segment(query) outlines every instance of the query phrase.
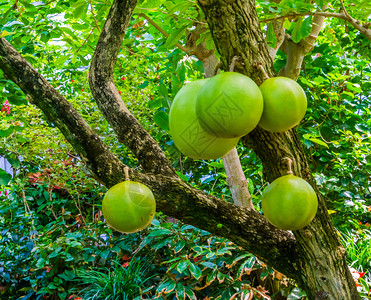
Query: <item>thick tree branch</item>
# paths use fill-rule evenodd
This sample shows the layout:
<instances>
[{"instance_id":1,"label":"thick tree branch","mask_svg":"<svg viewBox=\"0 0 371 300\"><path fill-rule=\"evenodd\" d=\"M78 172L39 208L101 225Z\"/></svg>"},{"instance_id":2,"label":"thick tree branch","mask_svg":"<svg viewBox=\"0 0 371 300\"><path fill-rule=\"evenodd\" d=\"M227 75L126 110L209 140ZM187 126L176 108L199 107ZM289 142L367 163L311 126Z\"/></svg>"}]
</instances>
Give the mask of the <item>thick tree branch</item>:
<instances>
[{"instance_id":1,"label":"thick tree branch","mask_svg":"<svg viewBox=\"0 0 371 300\"><path fill-rule=\"evenodd\" d=\"M241 58L236 65L235 71L243 74L247 74L259 85L264 81L255 67L260 61L270 77L274 76L274 71L271 58L267 60L268 52L266 42L261 31L255 8L245 7L243 1L238 1L234 4L228 2L232 1L220 1L226 6L216 5L214 7L209 4L214 1L204 0L199 0L198 3L204 12L217 49L220 54L222 53L221 58L222 66L224 70L228 70L232 60L236 55ZM242 19L237 11L245 11ZM209 23L211 18L215 18L218 22ZM253 26L255 30L252 33L247 30ZM240 46L244 48L244 51L239 51ZM234 12L235 7L239 8ZM205 6L208 6L206 11Z\"/></svg>"},{"instance_id":2,"label":"thick tree branch","mask_svg":"<svg viewBox=\"0 0 371 300\"><path fill-rule=\"evenodd\" d=\"M157 143L139 123L137 119L128 111L115 86L113 79L114 68L121 45L124 34L128 26L131 16L136 4L137 0L118 0L113 3L98 42L93 56L89 73L89 83L93 96L104 116L113 128L117 135L120 142L124 143L134 154L142 165L144 171L171 176L176 176L175 171Z\"/></svg>"},{"instance_id":3,"label":"thick tree branch","mask_svg":"<svg viewBox=\"0 0 371 300\"><path fill-rule=\"evenodd\" d=\"M143 174L131 168L130 173L130 179L147 185L153 192L156 198L157 209L168 215L217 235L225 237L245 248L283 273L294 276L297 255L295 237L289 232L280 230L269 224L258 212L244 208L239 207L194 188L176 177L159 174ZM16 83L26 95L32 98L32 102L41 109L48 119L58 127L82 158L87 165L89 170L94 173L95 177L105 184L108 188L125 179L125 166L107 147L67 100L61 95L4 39L0 38L0 67L9 79Z\"/></svg>"}]
</instances>

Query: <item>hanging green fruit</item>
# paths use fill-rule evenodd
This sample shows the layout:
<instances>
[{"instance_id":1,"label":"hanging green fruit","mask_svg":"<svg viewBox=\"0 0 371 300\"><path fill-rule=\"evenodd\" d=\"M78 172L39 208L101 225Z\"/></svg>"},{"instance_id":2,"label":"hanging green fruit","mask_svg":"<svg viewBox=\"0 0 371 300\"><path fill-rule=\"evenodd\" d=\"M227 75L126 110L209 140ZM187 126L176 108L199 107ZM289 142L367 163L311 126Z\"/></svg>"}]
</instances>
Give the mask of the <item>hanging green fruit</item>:
<instances>
[{"instance_id":1,"label":"hanging green fruit","mask_svg":"<svg viewBox=\"0 0 371 300\"><path fill-rule=\"evenodd\" d=\"M151 223L156 211L156 204L155 199L151 191L147 186L137 182L126 180L126 181L116 184L108 190L104 197L102 205L103 215L107 223L116 230L125 233L132 233L143 229Z\"/></svg>"},{"instance_id":2,"label":"hanging green fruit","mask_svg":"<svg viewBox=\"0 0 371 300\"><path fill-rule=\"evenodd\" d=\"M224 138L234 138L244 136L253 130L257 125L261 117L263 110L263 98L259 88L253 80L242 74L234 72L223 72L209 79L200 90L197 97L196 108L197 116L202 126L209 134Z\"/></svg>"},{"instance_id":3,"label":"hanging green fruit","mask_svg":"<svg viewBox=\"0 0 371 300\"><path fill-rule=\"evenodd\" d=\"M260 88L263 95L264 105L264 109L259 124L265 130L273 132L283 132L288 130L297 125L303 118L306 112L307 106L307 99L304 91L298 83L290 78L282 77L273 77L264 81Z\"/></svg>"},{"instance_id":4,"label":"hanging green fruit","mask_svg":"<svg viewBox=\"0 0 371 300\"><path fill-rule=\"evenodd\" d=\"M270 223L279 228L286 230L297 230L306 226L311 222L315 215L318 207L318 201L317 196L310 184L301 178L291 174L277 178L269 185L263 194L262 199L262 209L265 217Z\"/></svg>"}]
</instances>

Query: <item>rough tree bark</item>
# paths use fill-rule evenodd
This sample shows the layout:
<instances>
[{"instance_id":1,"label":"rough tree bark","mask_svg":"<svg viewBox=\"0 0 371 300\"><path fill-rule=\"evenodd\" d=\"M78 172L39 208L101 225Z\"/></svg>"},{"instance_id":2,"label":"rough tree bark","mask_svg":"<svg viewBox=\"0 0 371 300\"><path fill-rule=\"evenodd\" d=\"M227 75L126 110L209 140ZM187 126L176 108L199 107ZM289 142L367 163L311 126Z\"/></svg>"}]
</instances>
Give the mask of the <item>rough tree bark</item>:
<instances>
[{"instance_id":1,"label":"rough tree bark","mask_svg":"<svg viewBox=\"0 0 371 300\"><path fill-rule=\"evenodd\" d=\"M325 202L316 187L298 136L295 130L279 134L270 133L258 128L244 139L245 145L250 145L262 161L266 178L271 181L285 173L285 168L281 163L283 157L290 157L294 162L294 173L308 181L318 192L320 207L314 222L302 230L292 232L280 230L269 224L258 212L231 204L200 191L179 180L162 153L161 149L119 102L110 74L112 72L120 42L135 5L135 1L115 0L109 13L103 33L106 37L99 40L96 52L103 52L109 59L91 64L105 71L92 70L94 76L89 83L103 90L93 92L101 110L124 142L130 145L143 167L144 173L131 169L130 174L132 179L148 185L154 191L158 209L169 215L215 234L226 237L255 254L255 255L281 272L297 280L298 284L305 289L310 299L359 299L355 284L346 264L344 248L340 244L328 217ZM124 165L108 148L75 110L5 39L0 38L0 67L9 79L15 82L31 100L36 105L42 110L49 120L55 124L79 153L95 177L109 187L125 179ZM241 59L234 70L252 77L259 85L264 79L255 66L260 63L264 67L270 76L274 75L271 59L260 28L252 0L199 0L199 4L204 12L222 60L224 69L228 69L233 58L238 55ZM145 140L145 145L133 132L133 128L142 133ZM103 45L110 39L114 39L108 48ZM127 126L121 133L120 125ZM125 119L121 125L119 116ZM146 150L153 149L154 154ZM156 165L163 162L163 166Z\"/></svg>"},{"instance_id":2,"label":"rough tree bark","mask_svg":"<svg viewBox=\"0 0 371 300\"><path fill-rule=\"evenodd\" d=\"M258 127L244 139L246 145L251 146L262 161L265 176L269 182L281 176L286 172L286 168L282 163L283 157L290 157L294 163L294 174L301 177L307 181L315 188L319 201L319 209L315 219L304 229L294 232L298 245L300 263L295 266L297 272L295 277L298 282L306 291L309 299L359 299L353 279L349 271L346 261L346 254L329 219L325 201L315 185L314 179L300 141L295 129L280 134L270 133ZM234 56L240 56L241 60L236 66L236 70L250 77L259 84L263 82L263 74L257 71L256 65L261 64L270 77L274 75L273 64L266 43L263 38L253 0L224 1L208 0L199 0L198 2L204 12L217 48L220 54L224 69L227 70Z\"/></svg>"}]
</instances>

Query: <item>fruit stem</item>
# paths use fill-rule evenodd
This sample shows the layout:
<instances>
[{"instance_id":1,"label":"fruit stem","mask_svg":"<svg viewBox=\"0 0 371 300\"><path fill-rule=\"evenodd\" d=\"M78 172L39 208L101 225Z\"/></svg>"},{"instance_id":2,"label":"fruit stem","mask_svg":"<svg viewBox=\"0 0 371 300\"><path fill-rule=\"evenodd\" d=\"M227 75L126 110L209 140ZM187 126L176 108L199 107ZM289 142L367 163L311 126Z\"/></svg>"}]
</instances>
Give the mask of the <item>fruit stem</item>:
<instances>
[{"instance_id":1,"label":"fruit stem","mask_svg":"<svg viewBox=\"0 0 371 300\"><path fill-rule=\"evenodd\" d=\"M234 56L232 59L230 66L230 67L229 71L232 72L234 72L234 70L237 60L241 59L238 57L240 56Z\"/></svg>"},{"instance_id":2,"label":"fruit stem","mask_svg":"<svg viewBox=\"0 0 371 300\"><path fill-rule=\"evenodd\" d=\"M264 80L266 80L270 78L266 72L262 64L258 63L260 64L257 64L257 68L261 71L264 76Z\"/></svg>"},{"instance_id":3,"label":"fruit stem","mask_svg":"<svg viewBox=\"0 0 371 300\"><path fill-rule=\"evenodd\" d=\"M125 180L128 181L130 180L129 173L129 167L125 166L124 168L125 176Z\"/></svg>"},{"instance_id":4,"label":"fruit stem","mask_svg":"<svg viewBox=\"0 0 371 300\"><path fill-rule=\"evenodd\" d=\"M293 162L291 158L287 157L286 157L282 159L286 162L288 170L287 169L287 174L293 174L292 167Z\"/></svg>"}]
</instances>

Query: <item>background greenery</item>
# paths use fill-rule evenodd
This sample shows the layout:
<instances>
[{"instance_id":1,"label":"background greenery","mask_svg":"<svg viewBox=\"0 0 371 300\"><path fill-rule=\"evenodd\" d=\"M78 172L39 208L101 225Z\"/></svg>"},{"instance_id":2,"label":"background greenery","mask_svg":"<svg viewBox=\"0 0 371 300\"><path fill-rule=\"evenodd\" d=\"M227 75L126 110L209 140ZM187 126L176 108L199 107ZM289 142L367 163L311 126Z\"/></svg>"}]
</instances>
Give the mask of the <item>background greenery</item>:
<instances>
[{"instance_id":1,"label":"background greenery","mask_svg":"<svg viewBox=\"0 0 371 300\"><path fill-rule=\"evenodd\" d=\"M152 225L140 233L123 235L111 230L104 222L101 212L101 199L107 189L86 176L78 156L54 126L26 98L18 88L0 74L0 100L2 107L0 122L0 155L5 156L17 172L13 178L0 171L0 291L2 299L185 299L243 299L249 295L257 299L300 299L306 296L292 281L226 239L213 236L208 233L158 213ZM370 42L342 20L328 18L313 51L305 59L299 81L308 96L308 112L298 129L318 184L328 201L329 214L348 253L348 261L362 297L369 300L371 285L371 155L370 151L371 129ZM203 77L202 64L175 47L176 42L184 43L194 20L202 17L191 1L140 1L122 46L115 72L116 85L129 109L164 149L182 178L191 184L232 202L221 160L196 161L183 156L175 147L168 133L168 111L174 96L184 83ZM100 113L90 94L87 76L90 58L109 8L110 1L59 1L49 3L22 1L12 3L0 1L0 31L75 107L117 155L129 166L136 166L136 160L126 147L118 143L112 130ZM239 144L238 150L256 209L260 210L260 196L266 185L259 160L253 152ZM323 4L321 0L311 4L301 1L284 1L273 10L266 0L256 2L269 43L275 43L263 18L316 9ZM292 20L287 29L299 40L306 35L309 16ZM366 18L370 12L363 1L354 1L349 12L356 18ZM145 13L170 34L167 39L141 18L139 13ZM285 64L285 54L279 51L275 63L277 71ZM209 47L214 47L208 30L202 37Z\"/></svg>"}]
</instances>

